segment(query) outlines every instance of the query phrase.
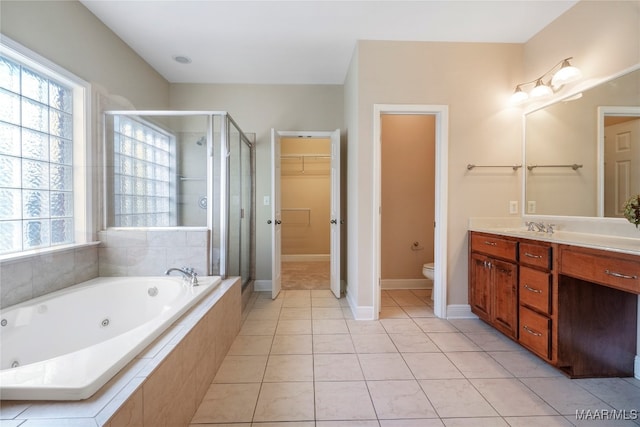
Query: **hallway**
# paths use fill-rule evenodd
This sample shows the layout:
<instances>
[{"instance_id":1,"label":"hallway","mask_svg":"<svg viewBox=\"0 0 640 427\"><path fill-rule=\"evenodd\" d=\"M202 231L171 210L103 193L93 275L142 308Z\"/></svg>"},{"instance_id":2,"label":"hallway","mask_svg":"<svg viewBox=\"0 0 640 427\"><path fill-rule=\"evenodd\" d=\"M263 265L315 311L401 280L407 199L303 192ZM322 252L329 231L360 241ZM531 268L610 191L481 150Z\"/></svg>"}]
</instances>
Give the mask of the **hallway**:
<instances>
[{"instance_id":1,"label":"hallway","mask_svg":"<svg viewBox=\"0 0 640 427\"><path fill-rule=\"evenodd\" d=\"M630 411L640 409L640 381L633 379L569 379L479 320L443 320L434 317L428 291L393 290L383 291L381 319L377 321L354 321L345 299L336 300L328 290L286 290L275 300L271 300L268 293L255 293L241 330L191 422L191 427L216 426L255 427L325 427L546 426L638 426L633 420L603 421L576 421L576 411L617 409Z\"/></svg>"}]
</instances>

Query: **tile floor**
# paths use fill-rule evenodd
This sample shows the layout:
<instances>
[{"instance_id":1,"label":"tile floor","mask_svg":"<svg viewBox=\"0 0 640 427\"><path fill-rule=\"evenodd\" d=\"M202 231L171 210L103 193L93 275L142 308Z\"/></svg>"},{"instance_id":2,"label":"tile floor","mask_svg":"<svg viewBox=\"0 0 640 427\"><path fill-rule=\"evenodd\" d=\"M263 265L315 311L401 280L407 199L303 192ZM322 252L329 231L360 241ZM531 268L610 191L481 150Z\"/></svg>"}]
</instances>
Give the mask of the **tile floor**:
<instances>
[{"instance_id":1,"label":"tile floor","mask_svg":"<svg viewBox=\"0 0 640 427\"><path fill-rule=\"evenodd\" d=\"M471 426L475 427L524 426L638 426L640 422L632 420L640 409L640 381L630 378L571 380L480 321L468 319L447 321L434 317L428 291L383 291L380 321L354 321L344 299L337 300L326 290L286 290L274 301L265 293L258 293L239 333L206 395L191 422L191 427L214 426L257 427L400 427ZM602 419L606 410L627 410L617 413L623 420ZM588 415L589 420L577 420L576 410Z\"/></svg>"}]
</instances>

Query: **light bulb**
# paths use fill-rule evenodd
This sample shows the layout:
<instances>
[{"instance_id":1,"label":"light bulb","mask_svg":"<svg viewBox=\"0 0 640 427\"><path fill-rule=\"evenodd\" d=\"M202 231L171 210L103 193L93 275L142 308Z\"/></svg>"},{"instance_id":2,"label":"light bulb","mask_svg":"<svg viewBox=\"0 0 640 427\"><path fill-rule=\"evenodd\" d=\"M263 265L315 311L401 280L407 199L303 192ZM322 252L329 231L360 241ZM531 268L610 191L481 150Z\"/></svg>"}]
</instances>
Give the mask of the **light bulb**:
<instances>
[{"instance_id":1,"label":"light bulb","mask_svg":"<svg viewBox=\"0 0 640 427\"><path fill-rule=\"evenodd\" d=\"M530 95L533 98L541 98L549 96L553 94L553 92L551 88L543 83L541 79L538 79L534 88L531 90Z\"/></svg>"},{"instance_id":2,"label":"light bulb","mask_svg":"<svg viewBox=\"0 0 640 427\"><path fill-rule=\"evenodd\" d=\"M518 105L522 103L527 100L529 96L526 92L522 91L521 87L518 85L513 93L510 98L510 103L513 105Z\"/></svg>"},{"instance_id":3,"label":"light bulb","mask_svg":"<svg viewBox=\"0 0 640 427\"><path fill-rule=\"evenodd\" d=\"M568 59L565 59L562 64L561 68L556 72L552 78L551 83L553 87L557 88L561 86L579 79L582 75L581 71L576 67L570 65Z\"/></svg>"}]
</instances>

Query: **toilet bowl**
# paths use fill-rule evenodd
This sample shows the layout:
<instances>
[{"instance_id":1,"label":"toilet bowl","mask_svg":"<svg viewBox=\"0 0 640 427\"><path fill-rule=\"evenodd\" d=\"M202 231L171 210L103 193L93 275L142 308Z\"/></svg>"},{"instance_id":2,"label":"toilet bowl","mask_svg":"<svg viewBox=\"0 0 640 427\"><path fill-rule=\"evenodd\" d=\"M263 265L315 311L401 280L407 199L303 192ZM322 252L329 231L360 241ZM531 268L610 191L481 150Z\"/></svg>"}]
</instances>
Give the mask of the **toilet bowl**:
<instances>
[{"instance_id":1,"label":"toilet bowl","mask_svg":"<svg viewBox=\"0 0 640 427\"><path fill-rule=\"evenodd\" d=\"M425 277L433 281L434 279L434 264L433 262L431 263L424 263L422 272Z\"/></svg>"}]
</instances>

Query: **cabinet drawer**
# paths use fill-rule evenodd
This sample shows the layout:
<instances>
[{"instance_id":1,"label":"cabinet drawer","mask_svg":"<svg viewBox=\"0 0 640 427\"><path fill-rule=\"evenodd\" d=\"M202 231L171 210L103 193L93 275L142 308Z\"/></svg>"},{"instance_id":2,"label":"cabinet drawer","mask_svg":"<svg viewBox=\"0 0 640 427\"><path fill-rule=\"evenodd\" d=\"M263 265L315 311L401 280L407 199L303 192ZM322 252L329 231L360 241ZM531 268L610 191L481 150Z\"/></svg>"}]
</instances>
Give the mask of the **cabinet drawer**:
<instances>
[{"instance_id":1,"label":"cabinet drawer","mask_svg":"<svg viewBox=\"0 0 640 427\"><path fill-rule=\"evenodd\" d=\"M550 351L550 319L526 308L521 306L519 310L520 321L519 342L534 352L548 360Z\"/></svg>"},{"instance_id":2,"label":"cabinet drawer","mask_svg":"<svg viewBox=\"0 0 640 427\"><path fill-rule=\"evenodd\" d=\"M520 303L528 306L547 314L551 314L551 297L550 274L542 271L536 270L526 267L521 267L519 281L519 299Z\"/></svg>"},{"instance_id":3,"label":"cabinet drawer","mask_svg":"<svg viewBox=\"0 0 640 427\"><path fill-rule=\"evenodd\" d=\"M506 239L491 235L484 234L472 233L471 238L471 247L472 251L483 253L505 259L515 261L517 253L517 242L515 241Z\"/></svg>"},{"instance_id":4,"label":"cabinet drawer","mask_svg":"<svg viewBox=\"0 0 640 427\"><path fill-rule=\"evenodd\" d=\"M628 256L618 256L612 252L563 247L561 247L560 255L560 273L566 275L633 293L640 294L640 257Z\"/></svg>"},{"instance_id":5,"label":"cabinet drawer","mask_svg":"<svg viewBox=\"0 0 640 427\"><path fill-rule=\"evenodd\" d=\"M542 268L547 270L551 270L551 247L547 246L521 242L519 245L519 259L521 264Z\"/></svg>"}]
</instances>

